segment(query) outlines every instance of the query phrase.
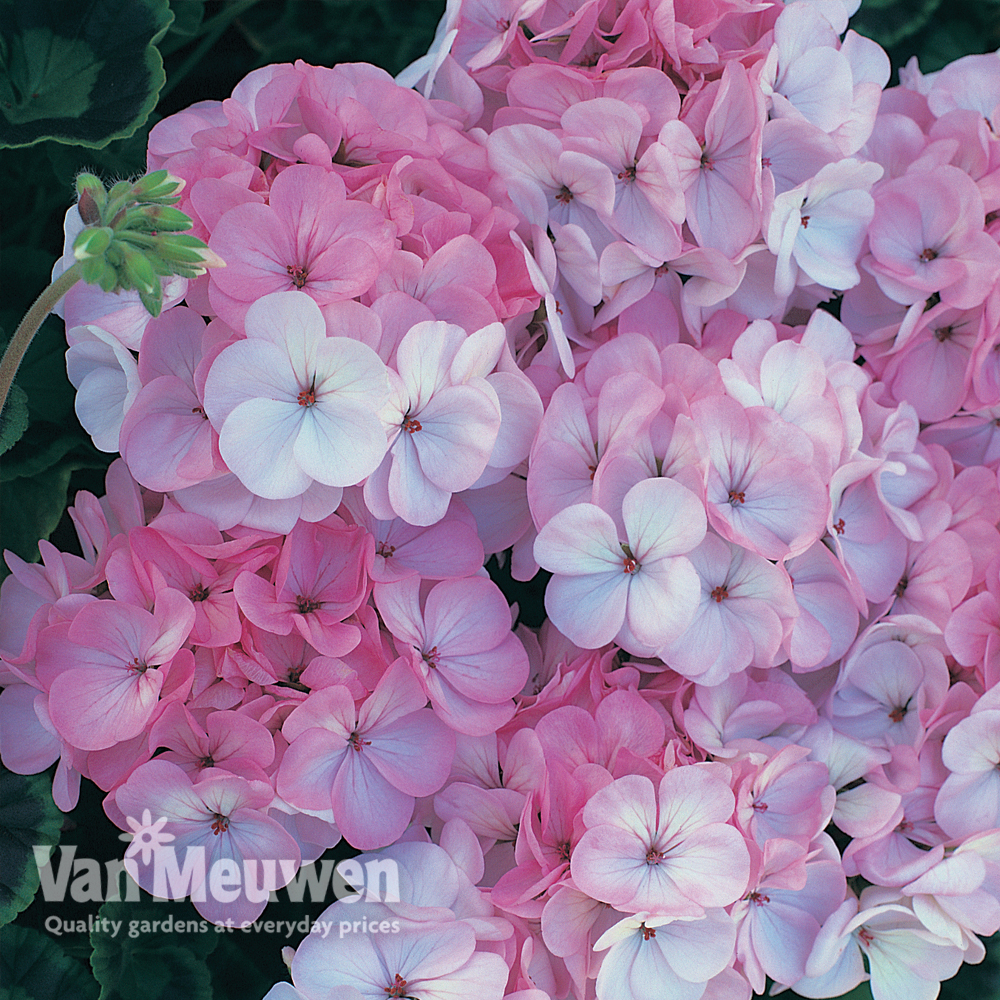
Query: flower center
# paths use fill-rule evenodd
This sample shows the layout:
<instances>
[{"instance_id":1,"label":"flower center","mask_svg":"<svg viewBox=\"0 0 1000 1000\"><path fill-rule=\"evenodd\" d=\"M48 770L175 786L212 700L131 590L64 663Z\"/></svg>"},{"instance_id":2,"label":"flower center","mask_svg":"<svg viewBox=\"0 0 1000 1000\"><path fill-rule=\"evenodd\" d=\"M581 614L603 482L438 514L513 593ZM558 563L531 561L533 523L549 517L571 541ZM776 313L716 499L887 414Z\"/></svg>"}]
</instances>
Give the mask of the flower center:
<instances>
[{"instance_id":1,"label":"flower center","mask_svg":"<svg viewBox=\"0 0 1000 1000\"><path fill-rule=\"evenodd\" d=\"M229 817L215 812L213 815L213 821L211 827L213 834L217 836L220 834L228 831L230 822Z\"/></svg>"},{"instance_id":2,"label":"flower center","mask_svg":"<svg viewBox=\"0 0 1000 1000\"><path fill-rule=\"evenodd\" d=\"M356 730L347 738L353 750L360 753L364 746L370 746L372 741L366 741L362 739L359 733Z\"/></svg>"},{"instance_id":3,"label":"flower center","mask_svg":"<svg viewBox=\"0 0 1000 1000\"><path fill-rule=\"evenodd\" d=\"M402 429L412 435L422 430L422 425L418 419L407 416L403 419Z\"/></svg>"},{"instance_id":4,"label":"flower center","mask_svg":"<svg viewBox=\"0 0 1000 1000\"><path fill-rule=\"evenodd\" d=\"M624 574L633 575L637 573L642 566L637 560L628 545L624 543L619 543L624 553L623 564L623 570Z\"/></svg>"},{"instance_id":5,"label":"flower center","mask_svg":"<svg viewBox=\"0 0 1000 1000\"><path fill-rule=\"evenodd\" d=\"M724 585L719 585L712 590L710 595L712 599L719 603L729 596L727 587Z\"/></svg>"},{"instance_id":6,"label":"flower center","mask_svg":"<svg viewBox=\"0 0 1000 1000\"><path fill-rule=\"evenodd\" d=\"M734 506L738 503L743 505L745 502L745 491L730 490L728 496L728 502Z\"/></svg>"},{"instance_id":7,"label":"flower center","mask_svg":"<svg viewBox=\"0 0 1000 1000\"><path fill-rule=\"evenodd\" d=\"M195 584L189 591L189 598L194 602L204 602L209 596L209 590L202 584Z\"/></svg>"},{"instance_id":8,"label":"flower center","mask_svg":"<svg viewBox=\"0 0 1000 1000\"><path fill-rule=\"evenodd\" d=\"M563 185L559 191L555 196L555 200L563 204L568 205L573 199L574 195L566 185Z\"/></svg>"},{"instance_id":9,"label":"flower center","mask_svg":"<svg viewBox=\"0 0 1000 1000\"><path fill-rule=\"evenodd\" d=\"M845 533L846 527L844 519L840 518L834 525L834 529L839 536Z\"/></svg>"},{"instance_id":10,"label":"flower center","mask_svg":"<svg viewBox=\"0 0 1000 1000\"><path fill-rule=\"evenodd\" d=\"M435 669L438 666L440 657L437 646L435 645L429 650L421 653L423 661L427 663L431 669Z\"/></svg>"},{"instance_id":11,"label":"flower center","mask_svg":"<svg viewBox=\"0 0 1000 1000\"><path fill-rule=\"evenodd\" d=\"M377 545L376 550L376 554L385 558L388 558L392 556L396 550L396 547L392 545L387 545L384 541L380 541Z\"/></svg>"},{"instance_id":12,"label":"flower center","mask_svg":"<svg viewBox=\"0 0 1000 1000\"><path fill-rule=\"evenodd\" d=\"M406 996L407 981L403 979L398 972L395 975L394 982L389 986L383 988L389 997L400 998Z\"/></svg>"},{"instance_id":13,"label":"flower center","mask_svg":"<svg viewBox=\"0 0 1000 1000\"><path fill-rule=\"evenodd\" d=\"M656 929L647 927L645 923L641 923L640 928L642 930L644 942L656 937Z\"/></svg>"},{"instance_id":14,"label":"flower center","mask_svg":"<svg viewBox=\"0 0 1000 1000\"><path fill-rule=\"evenodd\" d=\"M316 402L316 397L315 374L309 386L298 393L297 399L298 405L306 407L314 406Z\"/></svg>"},{"instance_id":15,"label":"flower center","mask_svg":"<svg viewBox=\"0 0 1000 1000\"><path fill-rule=\"evenodd\" d=\"M919 259L924 262L930 262L934 260L938 257L938 252L932 248L924 248L920 254Z\"/></svg>"},{"instance_id":16,"label":"flower center","mask_svg":"<svg viewBox=\"0 0 1000 1000\"><path fill-rule=\"evenodd\" d=\"M654 848L650 847L645 857L646 864L651 865L658 864L665 856L664 852L662 852Z\"/></svg>"},{"instance_id":17,"label":"flower center","mask_svg":"<svg viewBox=\"0 0 1000 1000\"><path fill-rule=\"evenodd\" d=\"M297 265L287 265L286 270L296 288L301 289L304 287L308 279L308 271L304 266L296 264Z\"/></svg>"},{"instance_id":18,"label":"flower center","mask_svg":"<svg viewBox=\"0 0 1000 1000\"><path fill-rule=\"evenodd\" d=\"M305 615L320 609L323 603L307 596L300 595L296 597L296 608L299 613Z\"/></svg>"}]
</instances>

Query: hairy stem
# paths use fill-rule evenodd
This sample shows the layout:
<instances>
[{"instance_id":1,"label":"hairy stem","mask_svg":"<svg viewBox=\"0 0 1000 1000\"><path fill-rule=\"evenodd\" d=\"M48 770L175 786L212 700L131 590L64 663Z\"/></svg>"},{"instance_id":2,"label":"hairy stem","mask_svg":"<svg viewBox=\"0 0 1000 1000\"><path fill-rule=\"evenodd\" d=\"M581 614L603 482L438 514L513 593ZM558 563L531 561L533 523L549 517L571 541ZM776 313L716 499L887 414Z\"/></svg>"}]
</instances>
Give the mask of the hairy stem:
<instances>
[{"instance_id":1,"label":"hairy stem","mask_svg":"<svg viewBox=\"0 0 1000 1000\"><path fill-rule=\"evenodd\" d=\"M0 412L6 402L16 372L35 334L42 323L58 302L81 277L80 264L77 262L50 284L38 297L23 318L7 347L0 362Z\"/></svg>"}]
</instances>

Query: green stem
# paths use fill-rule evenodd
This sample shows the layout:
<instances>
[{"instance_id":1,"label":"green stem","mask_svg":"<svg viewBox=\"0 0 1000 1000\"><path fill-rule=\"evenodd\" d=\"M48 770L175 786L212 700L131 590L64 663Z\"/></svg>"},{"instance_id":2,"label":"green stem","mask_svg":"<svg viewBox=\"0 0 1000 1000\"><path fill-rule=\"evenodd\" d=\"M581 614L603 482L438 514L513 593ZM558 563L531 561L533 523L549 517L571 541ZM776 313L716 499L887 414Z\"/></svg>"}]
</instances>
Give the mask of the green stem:
<instances>
[{"instance_id":1,"label":"green stem","mask_svg":"<svg viewBox=\"0 0 1000 1000\"><path fill-rule=\"evenodd\" d=\"M18 326L0 361L0 413L5 405L16 372L35 334L42 323L58 302L81 277L81 265L77 262L56 279L39 295Z\"/></svg>"}]
</instances>

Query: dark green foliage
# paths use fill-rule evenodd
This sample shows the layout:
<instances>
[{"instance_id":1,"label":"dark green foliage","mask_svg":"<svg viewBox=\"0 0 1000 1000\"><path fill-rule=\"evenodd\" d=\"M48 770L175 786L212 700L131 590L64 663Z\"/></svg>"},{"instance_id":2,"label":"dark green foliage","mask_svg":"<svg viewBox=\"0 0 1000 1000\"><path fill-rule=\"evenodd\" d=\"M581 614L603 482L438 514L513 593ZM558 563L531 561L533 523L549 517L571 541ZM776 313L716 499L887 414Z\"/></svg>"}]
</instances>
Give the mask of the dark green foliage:
<instances>
[{"instance_id":1,"label":"dark green foliage","mask_svg":"<svg viewBox=\"0 0 1000 1000\"><path fill-rule=\"evenodd\" d=\"M28 426L28 408L27 395L19 385L13 385L0 417L0 455L9 450L22 437Z\"/></svg>"},{"instance_id":2,"label":"dark green foliage","mask_svg":"<svg viewBox=\"0 0 1000 1000\"><path fill-rule=\"evenodd\" d=\"M0 981L3 995L11 1000L95 1000L98 995L97 986L84 966L67 955L54 939L31 929L14 926L5 929L0 942Z\"/></svg>"},{"instance_id":3,"label":"dark green foliage","mask_svg":"<svg viewBox=\"0 0 1000 1000\"><path fill-rule=\"evenodd\" d=\"M57 844L63 816L52 801L50 777L44 774L24 777L0 767L0 926L7 924L30 904L39 886L39 874L32 846L51 846ZM13 932L8 928L3 934L4 939ZM10 980L0 976L0 980L9 985Z\"/></svg>"},{"instance_id":4,"label":"dark green foliage","mask_svg":"<svg viewBox=\"0 0 1000 1000\"><path fill-rule=\"evenodd\" d=\"M904 66L911 56L917 56L921 70L927 74L964 55L995 51L1000 45L1000 0L864 0L861 8L851 20L851 28L877 41L889 54L894 70ZM891 84L898 82L894 73Z\"/></svg>"},{"instance_id":5,"label":"dark green foliage","mask_svg":"<svg viewBox=\"0 0 1000 1000\"><path fill-rule=\"evenodd\" d=\"M191 905L155 902L144 893L141 902L109 902L100 907L99 917L121 925L117 933L103 929L114 923L97 925L89 937L93 949L91 963L95 977L101 985L100 1000L166 1000L181 996L188 1000L212 1000L211 976L206 960L216 947L219 937L207 922L202 920ZM158 925L162 928L168 916L183 923L183 931L150 930Z\"/></svg>"},{"instance_id":6,"label":"dark green foliage","mask_svg":"<svg viewBox=\"0 0 1000 1000\"><path fill-rule=\"evenodd\" d=\"M28 146L46 139L92 147L103 147L113 139L130 136L152 111L165 80L162 58L155 45L166 32L172 18L167 0L133 0L125 5L117 0L91 0L72 4L61 0L33 0L32 4L5 0L0 11L0 147Z\"/></svg>"}]
</instances>

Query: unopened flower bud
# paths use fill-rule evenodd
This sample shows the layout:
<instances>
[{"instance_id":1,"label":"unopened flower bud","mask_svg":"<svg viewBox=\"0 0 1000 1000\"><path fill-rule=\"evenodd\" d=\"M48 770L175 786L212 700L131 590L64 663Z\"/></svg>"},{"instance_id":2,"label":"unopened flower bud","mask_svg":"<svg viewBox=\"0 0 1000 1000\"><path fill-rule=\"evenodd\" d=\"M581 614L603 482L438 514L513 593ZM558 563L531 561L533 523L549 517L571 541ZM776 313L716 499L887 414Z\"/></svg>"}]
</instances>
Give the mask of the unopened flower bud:
<instances>
[{"instance_id":1,"label":"unopened flower bud","mask_svg":"<svg viewBox=\"0 0 1000 1000\"><path fill-rule=\"evenodd\" d=\"M181 178L170 174L167 170L161 169L146 175L134 183L132 187L132 195L136 201L147 203L162 203L175 200L185 185L185 181Z\"/></svg>"},{"instance_id":2,"label":"unopened flower bud","mask_svg":"<svg viewBox=\"0 0 1000 1000\"><path fill-rule=\"evenodd\" d=\"M149 294L160 287L160 283L149 261L144 253L130 246L122 244L123 261L122 266L124 280L123 285L127 282L139 292Z\"/></svg>"},{"instance_id":3,"label":"unopened flower bud","mask_svg":"<svg viewBox=\"0 0 1000 1000\"><path fill-rule=\"evenodd\" d=\"M191 219L178 209L164 205L155 205L144 208L144 213L152 231L161 232L177 232L190 229L192 225Z\"/></svg>"},{"instance_id":4,"label":"unopened flower bud","mask_svg":"<svg viewBox=\"0 0 1000 1000\"><path fill-rule=\"evenodd\" d=\"M102 256L110 244L113 237L113 231L107 227L84 228L76 237L73 247L74 257L81 262L89 258Z\"/></svg>"},{"instance_id":5,"label":"unopened flower bud","mask_svg":"<svg viewBox=\"0 0 1000 1000\"><path fill-rule=\"evenodd\" d=\"M77 206L81 218L86 225L93 225L100 222L100 210L95 199L89 190L85 189L80 195Z\"/></svg>"}]
</instances>

